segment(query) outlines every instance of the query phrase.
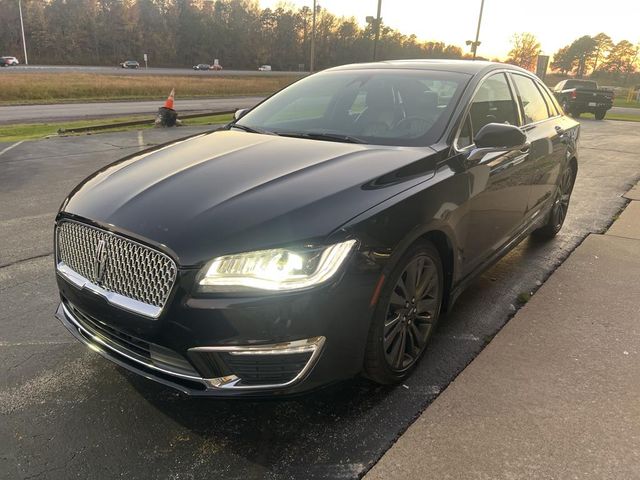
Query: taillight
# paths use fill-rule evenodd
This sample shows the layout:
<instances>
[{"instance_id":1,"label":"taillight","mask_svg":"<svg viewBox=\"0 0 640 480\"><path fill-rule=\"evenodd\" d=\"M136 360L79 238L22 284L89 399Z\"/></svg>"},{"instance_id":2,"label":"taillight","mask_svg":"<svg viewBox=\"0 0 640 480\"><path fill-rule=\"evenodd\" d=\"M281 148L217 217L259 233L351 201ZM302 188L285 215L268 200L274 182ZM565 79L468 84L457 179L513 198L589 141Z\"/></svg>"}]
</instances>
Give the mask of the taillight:
<instances>
[{"instance_id":1,"label":"taillight","mask_svg":"<svg viewBox=\"0 0 640 480\"><path fill-rule=\"evenodd\" d=\"M577 94L576 90L573 90L570 95L572 99L576 99L577 98Z\"/></svg>"}]
</instances>

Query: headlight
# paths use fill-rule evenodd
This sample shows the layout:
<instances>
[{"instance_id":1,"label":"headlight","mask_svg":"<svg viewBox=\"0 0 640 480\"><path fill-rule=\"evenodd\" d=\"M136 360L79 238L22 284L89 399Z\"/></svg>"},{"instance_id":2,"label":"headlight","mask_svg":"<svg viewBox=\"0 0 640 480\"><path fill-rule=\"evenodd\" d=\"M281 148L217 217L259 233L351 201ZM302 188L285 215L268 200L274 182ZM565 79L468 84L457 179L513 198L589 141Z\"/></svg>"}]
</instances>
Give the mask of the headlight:
<instances>
[{"instance_id":1,"label":"headlight","mask_svg":"<svg viewBox=\"0 0 640 480\"><path fill-rule=\"evenodd\" d=\"M253 289L273 291L286 291L303 289L323 283L332 277L338 270L356 243L355 239L321 248L277 249L265 250L218 257L205 266L198 282L199 291L208 292L226 292Z\"/></svg>"}]
</instances>

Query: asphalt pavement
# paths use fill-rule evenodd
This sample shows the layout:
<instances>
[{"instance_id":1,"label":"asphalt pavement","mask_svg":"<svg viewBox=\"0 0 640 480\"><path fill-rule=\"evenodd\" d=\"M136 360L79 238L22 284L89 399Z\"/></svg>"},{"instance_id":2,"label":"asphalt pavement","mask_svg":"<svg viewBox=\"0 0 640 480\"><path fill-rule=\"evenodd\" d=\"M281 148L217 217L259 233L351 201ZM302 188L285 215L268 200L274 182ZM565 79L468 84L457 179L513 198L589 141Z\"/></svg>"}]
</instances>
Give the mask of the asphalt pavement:
<instances>
[{"instance_id":1,"label":"asphalt pavement","mask_svg":"<svg viewBox=\"0 0 640 480\"><path fill-rule=\"evenodd\" d=\"M614 114L635 115L640 115L640 104L639 107L612 107L612 108L609 112Z\"/></svg>"},{"instance_id":2,"label":"asphalt pavement","mask_svg":"<svg viewBox=\"0 0 640 480\"><path fill-rule=\"evenodd\" d=\"M225 479L278 478L357 478L363 475L503 327L518 309L518 296L536 290L589 233L604 231L627 201L621 197L640 176L640 127L639 123L583 120L579 171L566 225L555 240L543 244L528 239L475 282L461 297L451 313L444 318L427 353L406 383L396 387L380 387L358 378L303 397L282 401L241 401L194 399L126 372L78 344L52 316L57 303L51 244L54 213L68 191L82 178L111 161L155 143L198 130L190 128L59 138L15 144L0 144L0 361L5 367L0 370L0 478L129 478L191 479L220 477Z\"/></svg>"},{"instance_id":3,"label":"asphalt pavement","mask_svg":"<svg viewBox=\"0 0 640 480\"><path fill-rule=\"evenodd\" d=\"M70 103L64 104L36 105L0 106L0 124L64 121L144 114L154 115L163 104L163 100L153 101L119 102ZM254 106L264 98L260 96L234 96L232 97L192 99L182 99L178 97L175 101L175 108L180 114L199 113L211 111L227 111Z\"/></svg>"}]
</instances>

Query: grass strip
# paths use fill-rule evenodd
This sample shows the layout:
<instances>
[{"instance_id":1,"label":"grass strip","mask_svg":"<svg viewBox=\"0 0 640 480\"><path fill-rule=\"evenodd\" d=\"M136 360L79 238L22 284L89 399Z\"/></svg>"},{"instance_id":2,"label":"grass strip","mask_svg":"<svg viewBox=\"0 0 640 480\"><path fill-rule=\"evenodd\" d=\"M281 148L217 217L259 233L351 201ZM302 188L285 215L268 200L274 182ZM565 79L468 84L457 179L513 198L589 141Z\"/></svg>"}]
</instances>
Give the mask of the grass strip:
<instances>
[{"instance_id":1,"label":"grass strip","mask_svg":"<svg viewBox=\"0 0 640 480\"><path fill-rule=\"evenodd\" d=\"M635 108L639 108L640 110L640 102L633 101L629 102L626 99L626 97L618 97L614 98L614 102L613 105L617 107Z\"/></svg>"},{"instance_id":2,"label":"grass strip","mask_svg":"<svg viewBox=\"0 0 640 480\"><path fill-rule=\"evenodd\" d=\"M0 125L0 142L12 142L26 140L41 139L48 136L57 134L58 130L62 129L66 130L94 125L101 125L113 123L114 127L111 129L100 130L100 133L107 132L127 131L154 128L152 124L146 125L139 125L127 127L121 127L116 124L120 123L153 118L147 115L143 116L137 116L119 117L106 120L104 119L46 123L4 125ZM229 122L234 117L230 114L225 115L214 115L183 120L183 126L199 126L223 124Z\"/></svg>"},{"instance_id":3,"label":"grass strip","mask_svg":"<svg viewBox=\"0 0 640 480\"><path fill-rule=\"evenodd\" d=\"M247 95L268 95L292 83L299 76L222 76L216 77L140 75L105 75L81 73L57 73L51 74L43 73L11 74L0 74L0 104L5 105L34 104L44 104L88 101L141 100L164 99L174 87L177 98L220 97Z\"/></svg>"}]
</instances>

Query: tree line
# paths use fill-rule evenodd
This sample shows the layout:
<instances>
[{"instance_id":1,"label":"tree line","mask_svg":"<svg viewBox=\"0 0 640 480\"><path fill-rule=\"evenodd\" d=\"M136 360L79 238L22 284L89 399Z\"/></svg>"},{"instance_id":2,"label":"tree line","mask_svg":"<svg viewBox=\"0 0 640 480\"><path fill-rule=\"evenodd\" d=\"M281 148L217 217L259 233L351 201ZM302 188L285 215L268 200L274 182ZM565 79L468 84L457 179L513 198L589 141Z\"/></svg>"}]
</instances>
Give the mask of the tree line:
<instances>
[{"instance_id":1,"label":"tree line","mask_svg":"<svg viewBox=\"0 0 640 480\"><path fill-rule=\"evenodd\" d=\"M594 36L585 35L575 40L570 44L560 48L553 56L550 65L551 70L565 76L573 75L579 78L589 75L596 77L620 81L625 84L639 76L637 72L640 65L640 45L635 45L627 40L622 40L616 43L606 33L600 33ZM541 51L541 45L535 36L530 33L520 33L513 36L511 42L512 47L508 55L507 63L515 64L531 71L535 71L538 57Z\"/></svg>"},{"instance_id":2,"label":"tree line","mask_svg":"<svg viewBox=\"0 0 640 480\"><path fill-rule=\"evenodd\" d=\"M293 70L309 68L312 21L312 9L308 7L296 8L289 6L263 10L255 0L22 0L29 61L36 64L65 64L114 65L128 59L142 61L143 53L148 53L151 66L188 66L199 63L212 63L216 57L225 68L253 69L262 64L271 64L274 69ZM339 17L323 8L317 8L315 59L317 68L371 60L375 32L372 24L362 28L354 18ZM460 58L463 54L461 48L441 42L422 42L414 35L406 35L383 24L381 28L377 59L406 58ZM0 17L2 24L0 31L0 54L22 57L22 45L17 0L0 0Z\"/></svg>"},{"instance_id":3,"label":"tree line","mask_svg":"<svg viewBox=\"0 0 640 480\"><path fill-rule=\"evenodd\" d=\"M579 77L589 74L611 73L616 74L630 74L637 70L640 59L640 46L634 44L627 40L622 40L616 43L606 33L600 33L594 36L585 35L575 40L570 44L561 48L555 53L551 67L564 74L572 73Z\"/></svg>"}]
</instances>

